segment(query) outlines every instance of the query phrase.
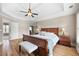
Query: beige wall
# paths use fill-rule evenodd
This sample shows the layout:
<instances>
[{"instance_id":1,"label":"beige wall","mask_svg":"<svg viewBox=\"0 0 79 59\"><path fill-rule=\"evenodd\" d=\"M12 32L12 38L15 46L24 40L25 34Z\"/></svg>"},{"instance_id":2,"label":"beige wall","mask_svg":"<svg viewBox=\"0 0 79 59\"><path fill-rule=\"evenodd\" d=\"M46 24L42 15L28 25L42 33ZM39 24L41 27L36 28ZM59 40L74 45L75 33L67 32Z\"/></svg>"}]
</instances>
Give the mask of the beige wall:
<instances>
[{"instance_id":1,"label":"beige wall","mask_svg":"<svg viewBox=\"0 0 79 59\"><path fill-rule=\"evenodd\" d=\"M2 17L0 15L0 42L2 42Z\"/></svg>"},{"instance_id":2,"label":"beige wall","mask_svg":"<svg viewBox=\"0 0 79 59\"><path fill-rule=\"evenodd\" d=\"M24 22L19 22L19 29L18 27L19 31L19 37L22 37L24 33L25 34L29 34L29 29L30 23L28 22L26 22L22 21Z\"/></svg>"},{"instance_id":3,"label":"beige wall","mask_svg":"<svg viewBox=\"0 0 79 59\"><path fill-rule=\"evenodd\" d=\"M1 3L0 5L0 44L2 41L2 21L1 10Z\"/></svg>"},{"instance_id":4,"label":"beige wall","mask_svg":"<svg viewBox=\"0 0 79 59\"><path fill-rule=\"evenodd\" d=\"M65 35L69 35L71 39L73 45L74 43L75 45L76 35L76 15L69 15L71 16L66 16L53 19L51 19L40 21L38 23L38 27L41 28L45 28L45 27L49 28L47 27L52 28L56 27L63 28L65 29Z\"/></svg>"}]
</instances>

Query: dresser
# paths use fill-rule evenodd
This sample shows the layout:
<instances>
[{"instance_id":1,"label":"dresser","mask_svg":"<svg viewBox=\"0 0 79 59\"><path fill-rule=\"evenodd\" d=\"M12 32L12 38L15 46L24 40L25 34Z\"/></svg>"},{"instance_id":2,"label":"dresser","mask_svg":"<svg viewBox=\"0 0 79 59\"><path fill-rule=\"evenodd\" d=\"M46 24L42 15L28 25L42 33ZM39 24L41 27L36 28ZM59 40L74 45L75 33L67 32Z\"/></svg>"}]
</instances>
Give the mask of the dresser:
<instances>
[{"instance_id":1,"label":"dresser","mask_svg":"<svg viewBox=\"0 0 79 59\"><path fill-rule=\"evenodd\" d=\"M70 37L66 36L58 36L60 37L59 44L67 46L71 46L71 44Z\"/></svg>"}]
</instances>

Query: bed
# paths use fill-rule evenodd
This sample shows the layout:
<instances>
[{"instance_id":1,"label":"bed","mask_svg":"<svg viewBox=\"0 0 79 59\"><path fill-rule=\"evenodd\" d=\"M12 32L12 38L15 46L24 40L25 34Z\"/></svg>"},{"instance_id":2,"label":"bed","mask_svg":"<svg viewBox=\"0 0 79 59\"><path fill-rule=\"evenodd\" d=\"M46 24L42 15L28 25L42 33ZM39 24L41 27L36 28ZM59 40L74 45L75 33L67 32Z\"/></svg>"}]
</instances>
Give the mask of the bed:
<instances>
[{"instance_id":1,"label":"bed","mask_svg":"<svg viewBox=\"0 0 79 59\"><path fill-rule=\"evenodd\" d=\"M58 35L59 31L59 28L41 28L41 31L49 32L54 33L58 36L60 35Z\"/></svg>"},{"instance_id":2,"label":"bed","mask_svg":"<svg viewBox=\"0 0 79 59\"><path fill-rule=\"evenodd\" d=\"M23 35L23 41L27 41L32 43L38 46L38 49L33 52L37 55L44 56L46 56L51 54L53 53L48 50L52 50L47 48L50 46L51 46L51 45L53 42L49 45L49 42L51 40L47 40L49 39L48 35L47 37L45 36L33 35ZM44 32L50 32L56 34L58 37L58 28L41 28L41 31ZM58 41L54 44L53 48L55 46Z\"/></svg>"}]
</instances>

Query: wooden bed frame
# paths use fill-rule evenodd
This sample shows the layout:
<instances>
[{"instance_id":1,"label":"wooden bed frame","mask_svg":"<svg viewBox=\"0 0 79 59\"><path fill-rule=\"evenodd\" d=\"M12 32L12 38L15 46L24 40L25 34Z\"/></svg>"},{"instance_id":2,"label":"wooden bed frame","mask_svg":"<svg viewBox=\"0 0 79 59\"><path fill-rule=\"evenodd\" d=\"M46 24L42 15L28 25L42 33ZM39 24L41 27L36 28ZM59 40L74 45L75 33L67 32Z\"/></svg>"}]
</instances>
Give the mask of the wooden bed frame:
<instances>
[{"instance_id":1,"label":"wooden bed frame","mask_svg":"<svg viewBox=\"0 0 79 59\"><path fill-rule=\"evenodd\" d=\"M59 31L59 28L41 28L41 31L49 32L54 33L58 36L60 35L58 35Z\"/></svg>"},{"instance_id":2,"label":"wooden bed frame","mask_svg":"<svg viewBox=\"0 0 79 59\"><path fill-rule=\"evenodd\" d=\"M35 55L45 56L48 55L48 47L47 49L48 42L44 39L34 37L27 35L23 35L23 41L27 41L32 43L38 46L38 48L35 52L34 50Z\"/></svg>"},{"instance_id":3,"label":"wooden bed frame","mask_svg":"<svg viewBox=\"0 0 79 59\"><path fill-rule=\"evenodd\" d=\"M47 45L48 47L48 42L45 40L41 38L39 38L33 37L29 35L23 35L23 41L28 41L38 46L38 49L35 51L34 52L36 55L45 56L49 55L48 54L48 50ZM58 35L58 28L41 28L41 31L52 32Z\"/></svg>"}]
</instances>

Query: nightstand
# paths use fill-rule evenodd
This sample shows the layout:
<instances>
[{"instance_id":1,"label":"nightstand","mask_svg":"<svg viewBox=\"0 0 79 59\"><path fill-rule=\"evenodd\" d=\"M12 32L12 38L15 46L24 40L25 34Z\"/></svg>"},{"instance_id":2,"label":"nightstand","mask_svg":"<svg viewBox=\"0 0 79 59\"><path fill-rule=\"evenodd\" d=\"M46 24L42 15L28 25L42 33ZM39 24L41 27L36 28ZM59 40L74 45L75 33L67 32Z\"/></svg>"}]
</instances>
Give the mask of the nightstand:
<instances>
[{"instance_id":1,"label":"nightstand","mask_svg":"<svg viewBox=\"0 0 79 59\"><path fill-rule=\"evenodd\" d=\"M59 39L59 44L67 46L71 46L71 44L70 37L66 36L59 36L60 40Z\"/></svg>"}]
</instances>

